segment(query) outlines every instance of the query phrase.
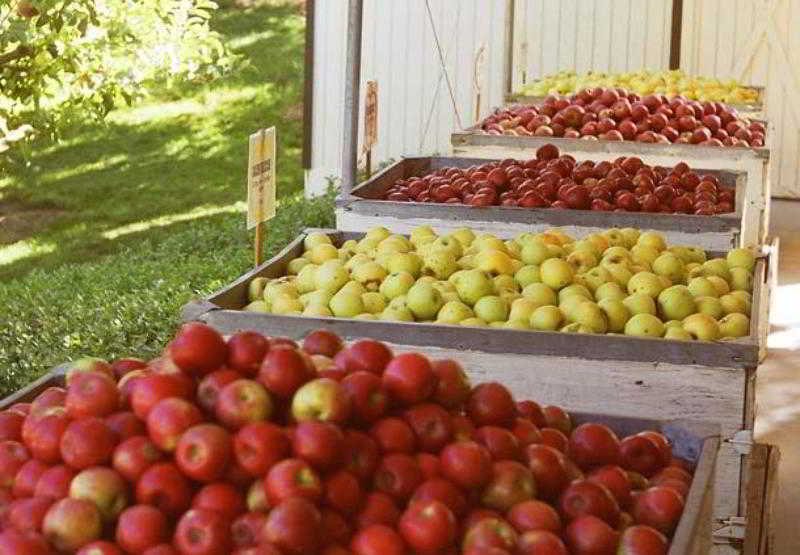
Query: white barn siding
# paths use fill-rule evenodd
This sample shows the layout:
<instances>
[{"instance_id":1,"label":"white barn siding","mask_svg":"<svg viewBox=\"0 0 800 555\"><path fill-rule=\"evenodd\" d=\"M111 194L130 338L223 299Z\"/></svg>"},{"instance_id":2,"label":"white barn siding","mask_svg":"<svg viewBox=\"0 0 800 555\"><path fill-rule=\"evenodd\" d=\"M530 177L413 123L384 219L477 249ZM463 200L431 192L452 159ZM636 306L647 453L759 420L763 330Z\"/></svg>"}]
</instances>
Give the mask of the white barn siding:
<instances>
[{"instance_id":1,"label":"white barn siding","mask_svg":"<svg viewBox=\"0 0 800 555\"><path fill-rule=\"evenodd\" d=\"M446 80L441 76L440 63L424 0L365 0L363 16L361 114L363 122L363 91L366 80L377 80L379 95L378 124L379 128L378 143L373 153L373 162L377 163L411 154L447 153L450 149L450 135L458 126ZM510 3L505 0L429 0L462 123L467 127L475 121L474 106L473 61L479 46L486 44L486 53L483 74L482 114L502 103L505 91L506 41L506 19ZM346 27L346 0L316 0L311 169L306 174L306 194L319 194L327 186L326 177L340 177L342 138ZM358 130L363 135L363 123Z\"/></svg>"},{"instance_id":2,"label":"white barn siding","mask_svg":"<svg viewBox=\"0 0 800 555\"><path fill-rule=\"evenodd\" d=\"M741 75L742 61L752 44L759 20L766 14L770 4L762 0L685 0L683 37L681 53L681 67L687 71L727 78L736 78L748 83L766 87L766 116L770 123L770 133L772 194L776 197L800 197L800 157L797 150L800 145L800 84L797 77L800 66L800 35L796 32L800 25L800 3L795 0L781 0L767 32L769 37L758 46L750 68Z\"/></svg>"}]
</instances>

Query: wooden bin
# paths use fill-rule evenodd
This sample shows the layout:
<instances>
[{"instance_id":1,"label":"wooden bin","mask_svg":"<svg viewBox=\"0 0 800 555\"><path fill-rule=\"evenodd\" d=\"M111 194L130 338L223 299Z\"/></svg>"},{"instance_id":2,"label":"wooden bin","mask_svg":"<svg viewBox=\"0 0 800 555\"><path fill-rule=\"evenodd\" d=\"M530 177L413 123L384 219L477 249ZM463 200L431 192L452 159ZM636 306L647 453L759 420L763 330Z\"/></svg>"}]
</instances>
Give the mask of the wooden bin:
<instances>
[{"instance_id":1,"label":"wooden bin","mask_svg":"<svg viewBox=\"0 0 800 555\"><path fill-rule=\"evenodd\" d=\"M695 463L695 471L682 516L671 542L669 555L696 555L709 553L712 544L711 525L711 512L714 495L714 481L717 457L720 446L719 427L708 423L683 420L663 420L618 416L602 413L570 412L574 423L592 421L606 424L622 436L645 430L656 430L666 434L676 455ZM0 401L0 410L4 410L18 402L30 402L47 387L64 385L64 375L60 368L56 368L21 390Z\"/></svg>"},{"instance_id":2,"label":"wooden bin","mask_svg":"<svg viewBox=\"0 0 800 555\"><path fill-rule=\"evenodd\" d=\"M770 285L775 279L776 261L761 257L756 265L750 336L733 341L711 343L616 336L463 327L459 326L265 314L239 310L247 303L248 282L258 276L273 278L285 275L288 262L303 253L303 233L275 257L206 299L190 302L182 309L182 320L200 320L227 334L250 328L266 334L301 338L316 329L327 328L347 339L371 337L386 341L399 351L416 350L435 358L454 358L461 361L474 381L501 380L516 396L526 395L546 403L561 403L580 411L598 411L663 419L685 418L719 424L723 440L716 472L714 530L741 516L746 497L748 447L754 422L755 372L764 349L767 328ZM335 245L364 234L327 230Z\"/></svg>"},{"instance_id":3,"label":"wooden bin","mask_svg":"<svg viewBox=\"0 0 800 555\"><path fill-rule=\"evenodd\" d=\"M757 246L766 243L769 226L769 202L771 191L769 172L770 151L766 148L749 148L719 147L683 144L652 144L629 141L592 141L577 139L525 136L490 135L480 132L477 126L453 134L451 140L454 155L475 158L489 158L493 159L530 157L540 147L549 143L556 145L563 152L567 152L578 160L611 161L620 156L638 156L645 164L671 167L682 160L691 167L742 172L746 174L746 185L741 200L737 199L741 207L740 243L744 246Z\"/></svg>"},{"instance_id":4,"label":"wooden bin","mask_svg":"<svg viewBox=\"0 0 800 555\"><path fill-rule=\"evenodd\" d=\"M746 86L750 89L754 89L758 91L758 98L756 102L744 104L728 103L724 103L729 107L736 109L741 116L751 119L763 120L765 115L765 88L761 86ZM513 104L518 103L539 105L544 103L546 96L538 96L530 95L520 92L515 93L508 93L505 98L506 103Z\"/></svg>"},{"instance_id":5,"label":"wooden bin","mask_svg":"<svg viewBox=\"0 0 800 555\"><path fill-rule=\"evenodd\" d=\"M742 203L745 196L746 176L743 172L711 170L696 168L698 172L716 175L720 183L736 189L736 205L734 213L711 216L635 212L602 212L587 210L567 210L494 206L488 207L474 207L458 204L403 202L380 200L397 179L423 175L443 167L457 167L464 168L485 163L490 160L456 157L409 157L396 162L353 190L350 198L338 199L336 208L337 228L346 231L363 231L374 226L384 226L396 233L410 233L413 228L420 225L430 225L442 231L465 227L492 233L504 238L513 236L521 232L542 231L556 226L571 235L583 235L615 227L620 228L630 227L655 230L664 234L670 244L695 245L707 250L727 250L738 246L742 225Z\"/></svg>"}]
</instances>

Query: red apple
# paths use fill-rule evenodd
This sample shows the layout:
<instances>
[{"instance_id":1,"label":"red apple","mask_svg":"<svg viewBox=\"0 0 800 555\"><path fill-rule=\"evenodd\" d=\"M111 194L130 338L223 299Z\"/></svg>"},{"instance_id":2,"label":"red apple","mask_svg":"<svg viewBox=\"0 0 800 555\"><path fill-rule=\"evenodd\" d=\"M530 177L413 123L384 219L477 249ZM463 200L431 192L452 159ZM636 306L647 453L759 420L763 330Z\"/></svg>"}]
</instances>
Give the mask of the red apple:
<instances>
[{"instance_id":1,"label":"red apple","mask_svg":"<svg viewBox=\"0 0 800 555\"><path fill-rule=\"evenodd\" d=\"M317 552L320 546L320 536L309 531L319 530L322 523L321 515L317 508L307 500L302 498L291 498L283 501L269 512L263 531L263 539L279 548L285 555L304 555Z\"/></svg>"},{"instance_id":2,"label":"red apple","mask_svg":"<svg viewBox=\"0 0 800 555\"><path fill-rule=\"evenodd\" d=\"M576 519L567 526L565 534L566 543L572 555L615 555L620 534L602 520L592 515L587 515Z\"/></svg>"},{"instance_id":3,"label":"red apple","mask_svg":"<svg viewBox=\"0 0 800 555\"><path fill-rule=\"evenodd\" d=\"M393 498L386 493L373 491L365 495L362 506L355 519L356 526L361 529L376 524L383 524L388 526L392 526L400 519L400 512Z\"/></svg>"},{"instance_id":4,"label":"red apple","mask_svg":"<svg viewBox=\"0 0 800 555\"><path fill-rule=\"evenodd\" d=\"M334 424L322 421L308 420L299 423L292 434L292 448L294 455L307 461L317 468L324 469L332 468L340 462L344 446L344 436L340 428Z\"/></svg>"},{"instance_id":5,"label":"red apple","mask_svg":"<svg viewBox=\"0 0 800 555\"><path fill-rule=\"evenodd\" d=\"M159 401L148 413L147 420L148 434L152 441L161 449L168 452L175 450L179 439L189 428L203 421L203 415L195 405L181 398L173 397Z\"/></svg>"},{"instance_id":6,"label":"red apple","mask_svg":"<svg viewBox=\"0 0 800 555\"><path fill-rule=\"evenodd\" d=\"M435 402L449 409L453 409L462 406L465 401L469 397L470 389L469 381L463 369L459 363L453 360L447 359L433 361L432 366L433 371L437 378L437 386L433 398Z\"/></svg>"},{"instance_id":7,"label":"red apple","mask_svg":"<svg viewBox=\"0 0 800 555\"><path fill-rule=\"evenodd\" d=\"M21 466L14 477L13 486L13 497L18 498L29 497L33 495L40 477L50 468L47 464L35 459L30 459Z\"/></svg>"},{"instance_id":8,"label":"red apple","mask_svg":"<svg viewBox=\"0 0 800 555\"><path fill-rule=\"evenodd\" d=\"M519 441L515 435L507 429L496 426L482 426L476 430L473 436L475 440L486 448L494 460L512 459L516 460L519 459L521 454Z\"/></svg>"},{"instance_id":9,"label":"red apple","mask_svg":"<svg viewBox=\"0 0 800 555\"><path fill-rule=\"evenodd\" d=\"M217 399L224 386L243 377L240 372L227 368L222 368L211 373L203 377L198 384L197 389L196 398L198 405L208 413L213 414L215 409Z\"/></svg>"},{"instance_id":10,"label":"red apple","mask_svg":"<svg viewBox=\"0 0 800 555\"><path fill-rule=\"evenodd\" d=\"M228 521L223 515L211 510L199 509L192 509L182 515L176 526L173 543L181 553L200 554L229 553L232 549L232 544Z\"/></svg>"},{"instance_id":11,"label":"red apple","mask_svg":"<svg viewBox=\"0 0 800 555\"><path fill-rule=\"evenodd\" d=\"M533 498L536 493L536 485L531 471L519 462L510 460L502 460L492 464L492 476L483 490L481 497L482 505L505 513L517 504Z\"/></svg>"},{"instance_id":12,"label":"red apple","mask_svg":"<svg viewBox=\"0 0 800 555\"><path fill-rule=\"evenodd\" d=\"M110 460L113 451L118 441L117 437L104 420L96 417L89 417L73 421L67 427L61 437L60 444L60 451L62 459L70 466L76 469L80 469L103 464Z\"/></svg>"},{"instance_id":13,"label":"red apple","mask_svg":"<svg viewBox=\"0 0 800 555\"><path fill-rule=\"evenodd\" d=\"M587 479L606 487L616 500L620 507L627 508L630 504L632 499L631 494L631 485L629 477L625 470L618 466L605 466L597 469L588 474Z\"/></svg>"},{"instance_id":14,"label":"red apple","mask_svg":"<svg viewBox=\"0 0 800 555\"><path fill-rule=\"evenodd\" d=\"M11 488L14 484L15 477L20 469L30 458L30 454L23 444L17 441L11 440L5 440L0 443L0 487Z\"/></svg>"},{"instance_id":15,"label":"red apple","mask_svg":"<svg viewBox=\"0 0 800 555\"><path fill-rule=\"evenodd\" d=\"M398 500L404 501L408 499L422 482L423 478L422 472L416 460L409 455L398 453L385 455L377 467L373 480L375 488L388 494Z\"/></svg>"},{"instance_id":16,"label":"red apple","mask_svg":"<svg viewBox=\"0 0 800 555\"><path fill-rule=\"evenodd\" d=\"M453 482L442 478L432 478L422 483L415 491L410 501L409 506L418 502L433 501L440 501L445 505L458 517L463 516L467 509L467 500L463 493L457 488Z\"/></svg>"},{"instance_id":17,"label":"red apple","mask_svg":"<svg viewBox=\"0 0 800 555\"><path fill-rule=\"evenodd\" d=\"M283 399L289 398L304 384L315 377L315 370L307 354L296 349L285 347L271 349L267 354L261 366L258 376L258 381L266 387L269 392Z\"/></svg>"},{"instance_id":18,"label":"red apple","mask_svg":"<svg viewBox=\"0 0 800 555\"><path fill-rule=\"evenodd\" d=\"M8 525L21 532L40 532L46 514L53 503L53 499L46 497L29 497L22 499L18 499L10 504L7 517ZM1 549L0 553L4 553Z\"/></svg>"},{"instance_id":19,"label":"red apple","mask_svg":"<svg viewBox=\"0 0 800 555\"><path fill-rule=\"evenodd\" d=\"M180 369L191 375L205 375L225 364L228 358L228 346L221 335L216 330L205 324L193 322L183 325L167 348L169 356Z\"/></svg>"},{"instance_id":20,"label":"red apple","mask_svg":"<svg viewBox=\"0 0 800 555\"><path fill-rule=\"evenodd\" d=\"M367 339L363 339L354 342L347 348L343 351L344 355L342 357L345 365L348 372L353 372L361 370L370 372L381 375L386 367L392 359L393 355L390 349L383 343L378 341Z\"/></svg>"},{"instance_id":21,"label":"red apple","mask_svg":"<svg viewBox=\"0 0 800 555\"><path fill-rule=\"evenodd\" d=\"M0 440L21 440L22 436L21 435L22 426L25 419L24 415L15 411L5 410L7 411L0 412Z\"/></svg>"},{"instance_id":22,"label":"red apple","mask_svg":"<svg viewBox=\"0 0 800 555\"><path fill-rule=\"evenodd\" d=\"M496 425L501 426L510 424L516 416L516 405L510 393L506 387L496 382L491 382L478 385L473 389L467 402L466 413L477 426L488 425Z\"/></svg>"},{"instance_id":23,"label":"red apple","mask_svg":"<svg viewBox=\"0 0 800 555\"><path fill-rule=\"evenodd\" d=\"M34 497L48 497L54 500L60 499L68 495L70 483L76 473L67 466L62 465L58 465L50 468L43 473L37 482L34 492Z\"/></svg>"},{"instance_id":24,"label":"red apple","mask_svg":"<svg viewBox=\"0 0 800 555\"><path fill-rule=\"evenodd\" d=\"M279 503L291 497L301 497L316 501L322 497L323 487L320 477L305 460L298 459L286 459L272 466L264 479L265 487L268 499L273 504Z\"/></svg>"},{"instance_id":25,"label":"red apple","mask_svg":"<svg viewBox=\"0 0 800 555\"><path fill-rule=\"evenodd\" d=\"M405 411L403 417L415 434L418 448L428 452L437 453L452 439L453 431L450 414L440 406L433 403L424 403L413 406Z\"/></svg>"},{"instance_id":26,"label":"red apple","mask_svg":"<svg viewBox=\"0 0 800 555\"><path fill-rule=\"evenodd\" d=\"M565 521L569 522L585 515L593 515L604 520L612 527L616 527L619 521L620 511L618 504L609 490L601 484L588 480L576 480L569 484L559 498L558 507L561 514Z\"/></svg>"},{"instance_id":27,"label":"red apple","mask_svg":"<svg viewBox=\"0 0 800 555\"><path fill-rule=\"evenodd\" d=\"M522 534L519 538L517 550L517 555L568 555L569 553L564 543L559 536L551 532L544 530L534 530Z\"/></svg>"},{"instance_id":28,"label":"red apple","mask_svg":"<svg viewBox=\"0 0 800 555\"><path fill-rule=\"evenodd\" d=\"M136 483L136 499L139 504L152 505L172 518L181 514L190 506L191 496L191 488L189 483L176 465L170 462L152 464L140 477Z\"/></svg>"},{"instance_id":29,"label":"red apple","mask_svg":"<svg viewBox=\"0 0 800 555\"><path fill-rule=\"evenodd\" d=\"M127 439L134 436L141 435L146 433L146 427L144 423L136 417L134 413L129 411L121 411L108 416L105 420L110 429L116 434L120 441Z\"/></svg>"},{"instance_id":30,"label":"red apple","mask_svg":"<svg viewBox=\"0 0 800 555\"><path fill-rule=\"evenodd\" d=\"M521 535L529 531L541 530L551 532L555 534L560 534L562 529L561 519L555 509L550 505L544 502L536 500L525 500L511 507L507 514L507 519Z\"/></svg>"},{"instance_id":31,"label":"red apple","mask_svg":"<svg viewBox=\"0 0 800 555\"><path fill-rule=\"evenodd\" d=\"M635 525L628 528L624 531L620 540L619 551L620 555L666 555L668 548L668 541L665 536L653 528L643 525Z\"/></svg>"},{"instance_id":32,"label":"red apple","mask_svg":"<svg viewBox=\"0 0 800 555\"><path fill-rule=\"evenodd\" d=\"M52 463L61 462L60 444L63 434L70 422L70 418L66 414L66 410L62 407L50 407L27 417L22 429L22 435L24 443L33 457L43 462Z\"/></svg>"},{"instance_id":33,"label":"red apple","mask_svg":"<svg viewBox=\"0 0 800 555\"><path fill-rule=\"evenodd\" d=\"M526 400L517 402L517 411L519 415L530 420L535 425L540 428L547 426L547 423L543 412L539 404L530 400Z\"/></svg>"},{"instance_id":34,"label":"red apple","mask_svg":"<svg viewBox=\"0 0 800 555\"><path fill-rule=\"evenodd\" d=\"M149 437L141 435L129 438L118 445L115 449L112 456L112 462L113 468L128 480L132 482L137 481L140 477L150 466L164 459L165 455L152 441Z\"/></svg>"},{"instance_id":35,"label":"red apple","mask_svg":"<svg viewBox=\"0 0 800 555\"><path fill-rule=\"evenodd\" d=\"M302 348L310 355L320 354L332 358L343 348L343 342L339 336L327 330L322 329L311 332L303 341Z\"/></svg>"},{"instance_id":36,"label":"red apple","mask_svg":"<svg viewBox=\"0 0 800 555\"><path fill-rule=\"evenodd\" d=\"M244 496L239 489L231 484L224 482L215 482L204 486L194 495L191 504L192 509L203 509L212 511L220 514L231 522L246 511L246 502Z\"/></svg>"},{"instance_id":37,"label":"red apple","mask_svg":"<svg viewBox=\"0 0 800 555\"><path fill-rule=\"evenodd\" d=\"M400 535L391 528L387 526L379 524L374 524L362 529L354 535L351 541L350 546L353 555L405 555L406 551L404 542Z\"/></svg>"},{"instance_id":38,"label":"red apple","mask_svg":"<svg viewBox=\"0 0 800 555\"><path fill-rule=\"evenodd\" d=\"M86 357L69 363L64 371L67 385L69 385L74 377L84 372L97 372L105 374L113 380L115 376L111 365L103 359L92 357Z\"/></svg>"},{"instance_id":39,"label":"red apple","mask_svg":"<svg viewBox=\"0 0 800 555\"><path fill-rule=\"evenodd\" d=\"M596 423L586 423L577 427L570 436L568 450L568 455L583 470L596 466L615 465L620 462L620 443L615 433L605 425Z\"/></svg>"},{"instance_id":40,"label":"red apple","mask_svg":"<svg viewBox=\"0 0 800 555\"><path fill-rule=\"evenodd\" d=\"M92 502L78 499L64 498L54 503L47 512L42 525L43 535L52 546L61 551L76 551L85 545L100 538L102 531L102 525L101 516L97 508Z\"/></svg>"},{"instance_id":41,"label":"red apple","mask_svg":"<svg viewBox=\"0 0 800 555\"><path fill-rule=\"evenodd\" d=\"M82 471L74 477L70 485L69 494L71 498L90 501L99 509L101 517L107 522L115 520L128 504L128 485L122 476L114 470L106 467L93 467Z\"/></svg>"},{"instance_id":42,"label":"red apple","mask_svg":"<svg viewBox=\"0 0 800 555\"><path fill-rule=\"evenodd\" d=\"M176 463L183 473L195 480L205 482L215 481L223 475L233 457L233 444L231 436L224 428L213 424L199 424L190 428L180 437L175 452L175 459Z\"/></svg>"},{"instance_id":43,"label":"red apple","mask_svg":"<svg viewBox=\"0 0 800 555\"><path fill-rule=\"evenodd\" d=\"M227 341L228 351L227 360L227 364L230 368L238 371L247 376L255 376L258 372L262 362L270 347L269 340L260 333L253 331L239 331L231 336Z\"/></svg>"},{"instance_id":44,"label":"red apple","mask_svg":"<svg viewBox=\"0 0 800 555\"><path fill-rule=\"evenodd\" d=\"M460 441L446 446L440 453L442 475L464 489L474 489L483 487L490 480L492 475L491 456L484 446L471 441Z\"/></svg>"},{"instance_id":45,"label":"red apple","mask_svg":"<svg viewBox=\"0 0 800 555\"><path fill-rule=\"evenodd\" d=\"M231 538L234 546L238 548L256 546L261 540L263 529L266 522L266 514L258 512L248 512L241 515L231 523Z\"/></svg>"},{"instance_id":46,"label":"red apple","mask_svg":"<svg viewBox=\"0 0 800 555\"><path fill-rule=\"evenodd\" d=\"M191 396L191 390L179 374L149 374L136 380L130 396L130 403L133 411L141 420L146 420L148 413L159 401L171 397L187 398Z\"/></svg>"},{"instance_id":47,"label":"red apple","mask_svg":"<svg viewBox=\"0 0 800 555\"><path fill-rule=\"evenodd\" d=\"M327 477L324 482L325 496L325 500L328 505L334 509L346 515L355 513L360 507L363 496L359 482L355 475L347 471L337 471Z\"/></svg>"},{"instance_id":48,"label":"red apple","mask_svg":"<svg viewBox=\"0 0 800 555\"><path fill-rule=\"evenodd\" d=\"M434 393L437 387L436 376L428 359L419 353L406 353L394 357L386 367L382 379L384 387L393 399L405 405L410 405L424 401Z\"/></svg>"},{"instance_id":49,"label":"red apple","mask_svg":"<svg viewBox=\"0 0 800 555\"><path fill-rule=\"evenodd\" d=\"M254 476L262 476L267 473L272 466L289 455L291 451L291 443L285 432L279 427L267 422L257 422L246 425L235 434L233 445L236 460L243 469Z\"/></svg>"},{"instance_id":50,"label":"red apple","mask_svg":"<svg viewBox=\"0 0 800 555\"><path fill-rule=\"evenodd\" d=\"M549 446L541 444L532 444L525 449L525 456L536 483L540 496L549 501L556 500L569 482L570 478L567 465L567 461L563 454Z\"/></svg>"},{"instance_id":51,"label":"red apple","mask_svg":"<svg viewBox=\"0 0 800 555\"><path fill-rule=\"evenodd\" d=\"M468 528L463 541L462 548L465 552L471 553L480 550L487 550L493 548L497 548L505 550L510 553L514 553L517 546L518 539L518 535L512 526L507 522L501 519L489 517L481 519L469 528Z\"/></svg>"},{"instance_id":52,"label":"red apple","mask_svg":"<svg viewBox=\"0 0 800 555\"><path fill-rule=\"evenodd\" d=\"M398 530L408 545L418 553L423 554L438 554L453 544L456 539L457 525L455 517L451 510L441 502L434 500L412 504L402 515L398 524Z\"/></svg>"},{"instance_id":53,"label":"red apple","mask_svg":"<svg viewBox=\"0 0 800 555\"><path fill-rule=\"evenodd\" d=\"M224 386L218 394L215 405L215 414L218 421L230 428L237 429L251 423L269 419L273 410L273 405L269 393L259 382L247 379L237 379Z\"/></svg>"},{"instance_id":54,"label":"red apple","mask_svg":"<svg viewBox=\"0 0 800 555\"><path fill-rule=\"evenodd\" d=\"M669 537L674 532L684 508L684 501L680 494L673 489L661 486L654 486L638 494L634 500L632 515L636 523L650 526Z\"/></svg>"},{"instance_id":55,"label":"red apple","mask_svg":"<svg viewBox=\"0 0 800 555\"><path fill-rule=\"evenodd\" d=\"M347 375L341 380L341 386L344 393L348 398L352 409L353 416L361 422L367 424L376 420L385 414L388 408L388 397L383 388L381 379L373 373L364 371L358 371Z\"/></svg>"},{"instance_id":56,"label":"red apple","mask_svg":"<svg viewBox=\"0 0 800 555\"><path fill-rule=\"evenodd\" d=\"M303 384L295 393L292 399L291 408L292 416L299 422L311 420L317 420L329 422L342 423L347 421L351 412L351 403L349 398L340 383L329 378L319 378Z\"/></svg>"},{"instance_id":57,"label":"red apple","mask_svg":"<svg viewBox=\"0 0 800 555\"><path fill-rule=\"evenodd\" d=\"M109 415L119 408L119 394L116 383L107 374L98 372L82 372L75 375L68 388L65 403L68 415L72 418L80 418L90 416L100 417Z\"/></svg>"}]
</instances>

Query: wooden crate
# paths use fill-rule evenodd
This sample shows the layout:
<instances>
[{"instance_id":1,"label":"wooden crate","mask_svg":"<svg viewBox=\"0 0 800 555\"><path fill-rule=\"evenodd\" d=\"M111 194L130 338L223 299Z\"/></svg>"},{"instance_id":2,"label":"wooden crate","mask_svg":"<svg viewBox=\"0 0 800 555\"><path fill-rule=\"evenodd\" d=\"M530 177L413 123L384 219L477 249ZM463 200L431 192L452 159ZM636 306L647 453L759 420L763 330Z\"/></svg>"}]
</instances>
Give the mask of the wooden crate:
<instances>
[{"instance_id":1,"label":"wooden crate","mask_svg":"<svg viewBox=\"0 0 800 555\"><path fill-rule=\"evenodd\" d=\"M750 337L732 341L710 343L615 336L462 327L458 326L264 314L239 310L247 303L248 282L258 276L273 278L285 275L287 262L303 253L303 234L272 259L205 299L188 303L182 311L183 320L202 320L225 334L248 328L267 334L301 338L316 329L327 328L347 339L371 337L386 341L399 351L417 350L435 358L454 358L461 361L474 381L500 380L516 394L528 396L546 403L562 403L580 411L599 411L630 415L644 415L661 419L686 418L714 423L721 427L723 441L717 466L714 513L716 526L740 514L740 507L745 503L746 465L748 457L733 440L741 430L753 430L755 375L765 341L770 287L777 265L762 257L756 267ZM335 245L364 234L327 230Z\"/></svg>"},{"instance_id":2,"label":"wooden crate","mask_svg":"<svg viewBox=\"0 0 800 555\"><path fill-rule=\"evenodd\" d=\"M676 214L620 212L602 212L587 210L567 210L494 206L488 207L432 203L402 202L380 200L397 179L423 175L443 167L457 167L464 168L485 163L490 160L456 157L408 157L390 166L353 190L351 197L337 200L336 214L337 228L346 231L363 231L374 226L384 226L397 233L410 233L413 228L420 225L430 225L442 231L465 227L492 233L504 238L513 236L521 232L541 231L558 226L570 235L583 235L615 227L620 228L630 227L655 230L664 234L670 244L695 245L707 250L727 250L738 246L742 224L742 203L745 196L746 176L743 172L711 170L697 168L697 172L713 174L725 185L736 189L736 208L734 213L711 216Z\"/></svg>"},{"instance_id":3,"label":"wooden crate","mask_svg":"<svg viewBox=\"0 0 800 555\"><path fill-rule=\"evenodd\" d=\"M751 119L763 120L765 116L765 101L766 99L765 88L761 86L748 86L747 88L758 90L758 98L756 102L744 104L728 103L724 103L728 106L737 110L741 116ZM506 103L511 104L519 103L522 104L532 104L539 105L544 103L546 96L537 96L519 92L515 93L508 93L505 98Z\"/></svg>"},{"instance_id":4,"label":"wooden crate","mask_svg":"<svg viewBox=\"0 0 800 555\"><path fill-rule=\"evenodd\" d=\"M769 172L770 151L766 148L747 148L719 147L683 144L652 144L629 141L594 141L547 137L492 135L481 133L477 127L451 134L451 142L454 156L497 159L530 157L540 147L549 143L556 145L563 152L568 152L578 160L611 161L620 156L639 156L646 164L670 167L683 160L691 167L743 172L747 175L746 184L741 201L741 216L740 243L744 246L757 246L766 243L769 226L769 202L771 191Z\"/></svg>"},{"instance_id":5,"label":"wooden crate","mask_svg":"<svg viewBox=\"0 0 800 555\"><path fill-rule=\"evenodd\" d=\"M720 446L719 427L712 424L686 420L662 420L619 416L602 413L570 412L574 424L590 421L605 423L622 436L645 430L656 430L666 434L673 448L673 453L694 463L695 470L683 513L671 542L669 555L696 555L709 553L711 547L711 510L714 493L714 481L717 458ZM18 402L30 402L47 387L64 385L64 374L60 368L56 368L23 389L0 401L0 410L4 410Z\"/></svg>"}]
</instances>

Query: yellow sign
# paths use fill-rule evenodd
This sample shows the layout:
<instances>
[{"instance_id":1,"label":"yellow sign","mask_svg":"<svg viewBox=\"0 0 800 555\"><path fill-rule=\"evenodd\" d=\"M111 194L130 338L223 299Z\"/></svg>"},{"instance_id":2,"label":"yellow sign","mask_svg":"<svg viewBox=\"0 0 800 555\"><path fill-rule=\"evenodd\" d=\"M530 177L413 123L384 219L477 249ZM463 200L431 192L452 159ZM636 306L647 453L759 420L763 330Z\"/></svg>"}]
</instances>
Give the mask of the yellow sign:
<instances>
[{"instance_id":1,"label":"yellow sign","mask_svg":"<svg viewBox=\"0 0 800 555\"><path fill-rule=\"evenodd\" d=\"M249 137L248 192L247 228L251 230L258 224L275 217L276 194L275 169L276 147L276 133L275 126L255 133Z\"/></svg>"},{"instance_id":2,"label":"yellow sign","mask_svg":"<svg viewBox=\"0 0 800 555\"><path fill-rule=\"evenodd\" d=\"M366 86L365 109L365 114L364 118L365 130L364 149L371 150L377 142L377 124L378 108L377 85L377 81L367 81Z\"/></svg>"}]
</instances>

